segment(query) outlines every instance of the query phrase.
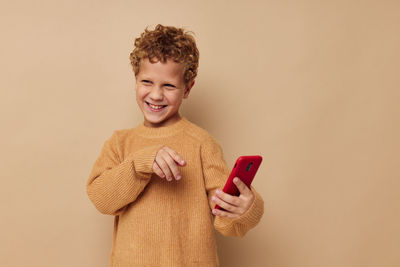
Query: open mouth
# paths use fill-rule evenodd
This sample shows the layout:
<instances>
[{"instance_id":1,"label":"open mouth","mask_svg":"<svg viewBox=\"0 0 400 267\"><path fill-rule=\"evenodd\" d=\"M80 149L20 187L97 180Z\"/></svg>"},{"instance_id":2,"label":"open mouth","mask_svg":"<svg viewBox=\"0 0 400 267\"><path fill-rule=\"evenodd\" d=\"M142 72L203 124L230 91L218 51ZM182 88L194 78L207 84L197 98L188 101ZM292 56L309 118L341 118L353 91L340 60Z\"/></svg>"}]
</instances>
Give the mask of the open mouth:
<instances>
[{"instance_id":1,"label":"open mouth","mask_svg":"<svg viewBox=\"0 0 400 267\"><path fill-rule=\"evenodd\" d=\"M160 111L164 109L164 108L168 106L166 105L155 105L150 103L146 101L145 102L151 110L156 111Z\"/></svg>"}]
</instances>

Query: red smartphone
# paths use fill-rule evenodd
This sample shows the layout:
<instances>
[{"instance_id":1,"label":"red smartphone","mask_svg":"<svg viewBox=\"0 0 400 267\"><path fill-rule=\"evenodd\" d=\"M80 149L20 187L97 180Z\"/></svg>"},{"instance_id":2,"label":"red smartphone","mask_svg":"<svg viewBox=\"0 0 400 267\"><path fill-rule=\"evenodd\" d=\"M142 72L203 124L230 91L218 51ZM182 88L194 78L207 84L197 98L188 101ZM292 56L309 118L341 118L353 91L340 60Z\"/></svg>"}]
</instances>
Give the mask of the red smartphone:
<instances>
[{"instance_id":1,"label":"red smartphone","mask_svg":"<svg viewBox=\"0 0 400 267\"><path fill-rule=\"evenodd\" d=\"M260 165L262 161L262 157L258 155L254 156L241 156L237 159L235 164L225 185L222 191L231 195L238 196L240 195L239 190L233 182L234 177L239 177L249 188ZM224 210L224 209L217 205L215 205L215 209L219 209Z\"/></svg>"}]
</instances>

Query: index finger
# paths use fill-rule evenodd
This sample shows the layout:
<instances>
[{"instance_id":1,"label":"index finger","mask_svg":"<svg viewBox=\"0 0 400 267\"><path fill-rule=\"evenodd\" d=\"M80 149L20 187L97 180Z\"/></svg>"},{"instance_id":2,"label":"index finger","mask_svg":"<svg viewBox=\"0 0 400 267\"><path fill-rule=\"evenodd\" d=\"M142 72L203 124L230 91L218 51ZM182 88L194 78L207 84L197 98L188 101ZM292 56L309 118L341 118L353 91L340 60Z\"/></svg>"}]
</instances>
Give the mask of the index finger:
<instances>
[{"instance_id":1,"label":"index finger","mask_svg":"<svg viewBox=\"0 0 400 267\"><path fill-rule=\"evenodd\" d=\"M172 149L168 147L165 147L165 151L166 149L167 151L174 160L176 162L180 165L183 166L186 164L185 160L175 151Z\"/></svg>"}]
</instances>

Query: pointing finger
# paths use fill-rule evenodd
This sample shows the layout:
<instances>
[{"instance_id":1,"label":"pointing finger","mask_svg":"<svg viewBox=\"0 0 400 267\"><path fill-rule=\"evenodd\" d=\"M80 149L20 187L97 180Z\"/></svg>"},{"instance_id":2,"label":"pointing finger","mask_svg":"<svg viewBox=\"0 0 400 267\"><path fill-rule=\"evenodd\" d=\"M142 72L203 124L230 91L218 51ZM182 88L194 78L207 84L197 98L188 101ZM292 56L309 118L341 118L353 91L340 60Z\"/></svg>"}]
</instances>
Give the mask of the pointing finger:
<instances>
[{"instance_id":1,"label":"pointing finger","mask_svg":"<svg viewBox=\"0 0 400 267\"><path fill-rule=\"evenodd\" d=\"M180 165L183 166L186 164L185 160L175 151L172 149L168 147L165 147L165 148L170 155L174 160L175 161Z\"/></svg>"}]
</instances>

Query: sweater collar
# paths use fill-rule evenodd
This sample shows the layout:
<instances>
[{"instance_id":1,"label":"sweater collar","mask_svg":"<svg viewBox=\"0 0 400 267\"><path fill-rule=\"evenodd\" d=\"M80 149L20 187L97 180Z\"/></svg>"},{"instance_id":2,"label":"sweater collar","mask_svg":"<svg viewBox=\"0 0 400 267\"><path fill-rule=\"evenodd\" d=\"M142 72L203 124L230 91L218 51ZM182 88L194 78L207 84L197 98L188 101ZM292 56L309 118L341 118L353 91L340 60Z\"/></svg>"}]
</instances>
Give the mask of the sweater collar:
<instances>
[{"instance_id":1,"label":"sweater collar","mask_svg":"<svg viewBox=\"0 0 400 267\"><path fill-rule=\"evenodd\" d=\"M143 121L136 129L136 133L139 135L146 137L163 137L170 136L184 129L187 124L188 124L188 120L184 117L181 117L178 121L172 124L167 126L157 127L153 127L145 126Z\"/></svg>"}]
</instances>

